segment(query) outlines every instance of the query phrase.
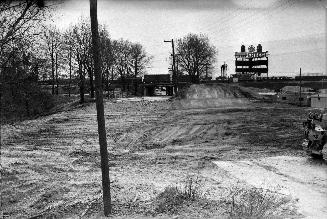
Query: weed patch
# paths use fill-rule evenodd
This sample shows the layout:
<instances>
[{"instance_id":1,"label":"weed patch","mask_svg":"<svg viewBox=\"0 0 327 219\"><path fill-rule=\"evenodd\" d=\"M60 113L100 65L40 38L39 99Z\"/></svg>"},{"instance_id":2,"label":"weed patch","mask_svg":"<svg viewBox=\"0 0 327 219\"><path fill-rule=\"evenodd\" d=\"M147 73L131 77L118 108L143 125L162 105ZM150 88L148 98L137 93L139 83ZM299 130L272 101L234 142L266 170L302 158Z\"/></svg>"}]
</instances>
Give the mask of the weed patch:
<instances>
[{"instance_id":1,"label":"weed patch","mask_svg":"<svg viewBox=\"0 0 327 219\"><path fill-rule=\"evenodd\" d=\"M248 189L242 188L233 188L229 195L228 200L229 205L229 209L228 213L231 218L258 218L275 217L279 215L281 211L287 209L287 205L292 201L289 198L273 192L259 188L252 188Z\"/></svg>"},{"instance_id":2,"label":"weed patch","mask_svg":"<svg viewBox=\"0 0 327 219\"><path fill-rule=\"evenodd\" d=\"M186 178L180 186L170 186L166 187L164 191L159 194L156 199L156 205L154 211L155 214L165 213L166 214L174 214L178 213L181 208L185 205L189 205L193 202L201 199L200 186L201 185L200 180L198 177L191 176L187 176Z\"/></svg>"}]
</instances>

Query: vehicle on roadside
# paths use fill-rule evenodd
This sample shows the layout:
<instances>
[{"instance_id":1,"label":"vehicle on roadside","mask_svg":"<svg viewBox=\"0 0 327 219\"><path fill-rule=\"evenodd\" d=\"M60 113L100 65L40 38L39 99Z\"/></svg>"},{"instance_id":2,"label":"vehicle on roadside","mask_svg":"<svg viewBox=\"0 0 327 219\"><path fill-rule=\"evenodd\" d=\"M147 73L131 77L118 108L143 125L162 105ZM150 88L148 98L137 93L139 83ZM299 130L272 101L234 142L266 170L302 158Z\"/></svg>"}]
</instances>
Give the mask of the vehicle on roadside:
<instances>
[{"instance_id":1,"label":"vehicle on roadside","mask_svg":"<svg viewBox=\"0 0 327 219\"><path fill-rule=\"evenodd\" d=\"M326 120L323 119L323 114L310 112L306 121L304 123L303 121L304 132L305 138L302 145L303 145L304 150L306 150L307 154L315 158L322 158L323 156L322 150L327 141Z\"/></svg>"}]
</instances>

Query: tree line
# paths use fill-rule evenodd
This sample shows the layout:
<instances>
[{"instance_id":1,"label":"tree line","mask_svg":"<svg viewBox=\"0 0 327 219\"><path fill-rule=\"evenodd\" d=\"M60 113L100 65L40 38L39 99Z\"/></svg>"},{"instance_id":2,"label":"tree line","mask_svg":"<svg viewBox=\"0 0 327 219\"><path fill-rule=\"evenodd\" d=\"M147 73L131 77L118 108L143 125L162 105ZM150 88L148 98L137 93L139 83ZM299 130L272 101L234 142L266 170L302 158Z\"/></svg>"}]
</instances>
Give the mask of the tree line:
<instances>
[{"instance_id":1,"label":"tree line","mask_svg":"<svg viewBox=\"0 0 327 219\"><path fill-rule=\"evenodd\" d=\"M1 1L0 6L0 57L1 97L1 109L2 113L16 112L20 116L37 114L53 106L53 96L58 95L60 86L66 90L70 96L73 88L78 88L81 103L85 102L85 94L88 93L92 99L95 95L94 78L94 65L92 49L91 25L88 19L81 17L75 24L71 24L65 31L61 30L57 27L46 22L52 15L56 8L52 5L39 8L40 0L25 0L23 1ZM100 24L98 28L101 59L102 84L105 90L109 89L110 81L117 79L123 80L132 77L142 77L150 65L153 57L148 54L142 44L134 43L124 39L112 39L106 26ZM176 51L176 64L172 68L177 76L186 74L190 75L192 82L197 82L201 78L206 78L211 74L216 58L216 48L211 45L207 36L200 34L189 34L177 40ZM42 91L40 82L47 82L47 87L52 95Z\"/></svg>"},{"instance_id":2,"label":"tree line","mask_svg":"<svg viewBox=\"0 0 327 219\"><path fill-rule=\"evenodd\" d=\"M43 64L42 56L38 52L38 37L41 31L37 27L39 21L49 16L50 11L49 7L45 7L43 2L39 1L26 0L24 1L1 1L0 6L0 79L1 121L10 119L16 116L23 117L37 114L52 107L53 105L50 95L40 91L37 81L40 72L40 68Z\"/></svg>"},{"instance_id":3,"label":"tree line","mask_svg":"<svg viewBox=\"0 0 327 219\"><path fill-rule=\"evenodd\" d=\"M59 87L63 81L68 82L68 93L70 97L72 87L78 86L81 104L85 101L85 93L89 91L91 99L95 96L94 77L93 48L90 21L86 18L80 18L78 22L69 26L64 32L53 25L46 24L47 19L51 17L55 7L47 6L40 8L38 4L43 1L31 0L23 1L1 1L0 6L0 49L1 105L2 116L9 116L10 112L22 116L28 116L35 115L53 106L53 96L59 95ZM102 81L104 87L108 90L110 81L119 78L123 80L129 77L141 77L145 72L151 61L152 57L146 53L145 48L139 43L135 43L122 39L111 39L107 26L99 25L99 29ZM47 81L51 88L51 95L41 90L40 81Z\"/></svg>"},{"instance_id":4,"label":"tree line","mask_svg":"<svg viewBox=\"0 0 327 219\"><path fill-rule=\"evenodd\" d=\"M43 37L48 65L52 69L43 71L52 73L45 75L44 79L50 79L52 86L52 94L58 94L58 70L64 73L69 72L68 77L70 86L72 77L77 76L80 93L80 102L84 102L84 97L86 85L86 79L88 79L90 93L90 97L94 98L94 75L91 38L91 28L88 20L81 17L77 24L71 25L66 31L61 32L54 26L48 26L44 32ZM144 74L146 69L149 65L152 57L147 54L143 46L138 43L133 43L127 40L122 39L116 40L110 38L108 29L104 26L100 24L99 29L102 79L103 84L108 90L109 80L120 79L131 77L140 77Z\"/></svg>"}]
</instances>

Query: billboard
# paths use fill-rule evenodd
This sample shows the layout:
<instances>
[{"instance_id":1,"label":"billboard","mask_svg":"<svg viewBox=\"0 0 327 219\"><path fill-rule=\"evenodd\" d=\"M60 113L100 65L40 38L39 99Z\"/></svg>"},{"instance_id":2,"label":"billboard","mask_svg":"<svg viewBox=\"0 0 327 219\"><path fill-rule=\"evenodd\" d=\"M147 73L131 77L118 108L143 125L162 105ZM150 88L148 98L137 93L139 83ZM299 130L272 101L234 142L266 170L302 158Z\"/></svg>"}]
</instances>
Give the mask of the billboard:
<instances>
[{"instance_id":1,"label":"billboard","mask_svg":"<svg viewBox=\"0 0 327 219\"><path fill-rule=\"evenodd\" d=\"M260 58L267 57L269 55L267 51L265 52L235 52L235 57L238 58Z\"/></svg>"},{"instance_id":2,"label":"billboard","mask_svg":"<svg viewBox=\"0 0 327 219\"><path fill-rule=\"evenodd\" d=\"M238 66L251 66L266 65L267 67L268 63L268 60L245 60L247 61L239 60L235 60L235 65Z\"/></svg>"},{"instance_id":3,"label":"billboard","mask_svg":"<svg viewBox=\"0 0 327 219\"><path fill-rule=\"evenodd\" d=\"M268 55L269 57L268 51L263 52L261 44L258 44L257 48L256 48L252 45L248 47L248 51L245 50L245 46L243 44L241 47L241 52L235 52L235 70L236 76L239 75L247 75L250 77L261 76L261 74L267 74L267 78L268 76Z\"/></svg>"}]
</instances>

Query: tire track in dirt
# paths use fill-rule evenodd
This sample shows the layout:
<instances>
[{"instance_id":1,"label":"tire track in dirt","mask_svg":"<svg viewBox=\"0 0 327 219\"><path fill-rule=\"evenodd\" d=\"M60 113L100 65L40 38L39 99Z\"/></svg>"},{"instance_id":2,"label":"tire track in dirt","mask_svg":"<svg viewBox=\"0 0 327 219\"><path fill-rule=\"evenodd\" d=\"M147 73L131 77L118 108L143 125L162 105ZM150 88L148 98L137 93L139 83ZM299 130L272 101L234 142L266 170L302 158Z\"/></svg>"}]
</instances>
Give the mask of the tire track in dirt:
<instances>
[{"instance_id":1,"label":"tire track in dirt","mask_svg":"<svg viewBox=\"0 0 327 219\"><path fill-rule=\"evenodd\" d=\"M3 195L2 202L9 203L3 206L4 214L13 217L28 217L40 214L50 215L54 212L77 215L80 210L87 207L89 202L101 189L101 177L97 131L95 108L88 106L84 108L80 108L30 121L23 122L14 126L7 125L4 132L2 128L2 149L1 172L4 177L0 190ZM112 141L110 134L115 129L125 131L136 126L141 126L149 122L153 123L159 120L165 111L161 110L156 114L151 113L143 108L140 112L132 113L122 111L115 113L108 111L107 124L109 124L108 141ZM137 140L139 135L130 134L123 137L121 141L134 139L133 145ZM121 149L111 143L109 144L110 154ZM115 169L115 157L111 155L110 165ZM164 105L159 102L158 107ZM68 213L69 209L73 210Z\"/></svg>"},{"instance_id":2,"label":"tire track in dirt","mask_svg":"<svg viewBox=\"0 0 327 219\"><path fill-rule=\"evenodd\" d=\"M128 193L135 195L139 193L139 199L148 200L154 197L167 186L182 181L183 177L191 173L207 174L209 170L214 175L214 167L208 168L209 160L216 159L226 160L254 156L264 156L268 149L261 147L261 151L257 150L259 146L249 144L244 136L235 133L247 132L251 135L275 120L267 117L274 109L257 110L233 109L170 110L170 103L164 102L144 106L136 103L106 103L106 118L109 155L113 194L114 200L124 202L129 198ZM12 201L3 210L14 217L26 217L38 214L50 215L56 213L58 218L63 215L75 217L85 210L91 201L97 199L101 190L101 175L95 106L91 105L84 108L79 108L66 112L45 117L19 124L16 128L7 128L8 132L3 145L2 155L5 161L1 171L6 173L6 182L0 189L5 194L4 201ZM218 176L212 177L208 173L208 182L219 182ZM22 190L32 191L35 187L40 188L34 193L23 195ZM205 163L201 173L198 169L198 163ZM226 127L230 127L230 134L226 134ZM214 194L219 194L220 190L216 184L217 190ZM124 190L126 196L118 194ZM62 197L61 201L57 198L59 193ZM264 126L255 126L258 122ZM16 194L15 188L21 188ZM239 148L246 148L242 152ZM209 183L206 188L211 188ZM285 153L282 149L279 153ZM58 194L53 190L59 190Z\"/></svg>"}]
</instances>

